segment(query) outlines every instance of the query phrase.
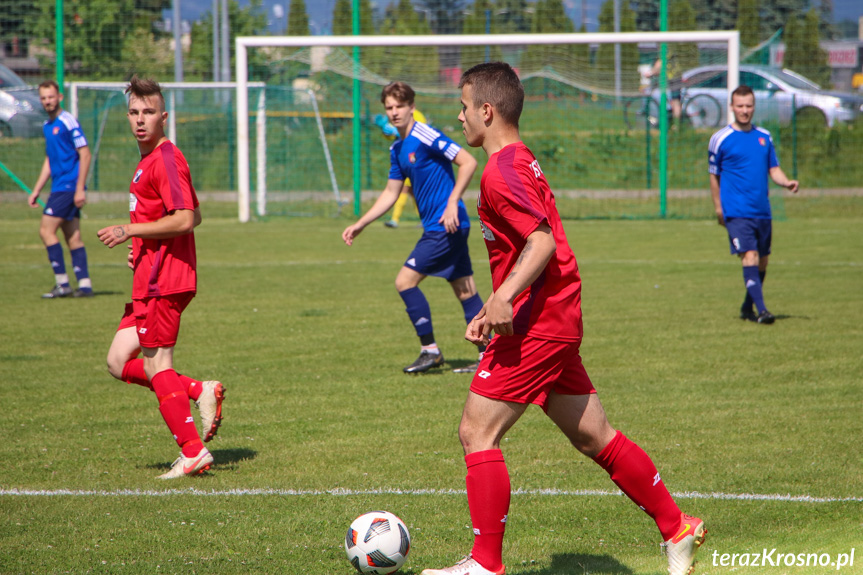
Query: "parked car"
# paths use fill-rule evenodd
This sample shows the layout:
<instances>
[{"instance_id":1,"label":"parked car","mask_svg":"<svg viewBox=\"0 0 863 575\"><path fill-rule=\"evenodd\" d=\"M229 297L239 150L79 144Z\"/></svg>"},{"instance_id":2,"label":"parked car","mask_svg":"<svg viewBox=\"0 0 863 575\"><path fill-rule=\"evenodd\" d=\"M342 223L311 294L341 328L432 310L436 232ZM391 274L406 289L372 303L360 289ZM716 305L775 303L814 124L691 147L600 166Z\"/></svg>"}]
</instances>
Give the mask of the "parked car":
<instances>
[{"instance_id":1,"label":"parked car","mask_svg":"<svg viewBox=\"0 0 863 575\"><path fill-rule=\"evenodd\" d=\"M48 118L41 105L37 89L29 85L9 68L0 64L0 138L11 137L19 137L23 138L42 137L42 125Z\"/></svg>"},{"instance_id":2,"label":"parked car","mask_svg":"<svg viewBox=\"0 0 863 575\"><path fill-rule=\"evenodd\" d=\"M794 116L815 118L830 128L838 122L852 122L863 113L863 97L851 94L823 90L819 85L791 70L749 65L740 65L740 83L750 86L754 91L756 102L754 123L775 122L788 125ZM687 70L682 76L684 87L682 99L683 112L694 127L717 127L728 122L727 109L727 65L710 65ZM650 96L657 101L660 97L657 89Z\"/></svg>"}]
</instances>

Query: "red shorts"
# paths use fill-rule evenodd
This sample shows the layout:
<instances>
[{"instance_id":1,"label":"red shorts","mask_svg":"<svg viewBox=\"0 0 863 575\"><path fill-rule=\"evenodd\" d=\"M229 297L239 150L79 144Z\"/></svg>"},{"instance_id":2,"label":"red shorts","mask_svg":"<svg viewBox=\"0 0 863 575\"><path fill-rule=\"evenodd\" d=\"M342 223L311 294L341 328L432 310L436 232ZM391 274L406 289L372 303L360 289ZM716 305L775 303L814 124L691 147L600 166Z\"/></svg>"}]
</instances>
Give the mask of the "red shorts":
<instances>
[{"instance_id":1,"label":"red shorts","mask_svg":"<svg viewBox=\"0 0 863 575\"><path fill-rule=\"evenodd\" d=\"M550 391L565 395L584 395L596 392L586 372L579 354L580 342L560 342L535 338L527 335L495 336L485 352L470 387L472 392L488 398L523 404L532 403L545 409Z\"/></svg>"},{"instance_id":2,"label":"red shorts","mask_svg":"<svg viewBox=\"0 0 863 575\"><path fill-rule=\"evenodd\" d=\"M148 298L141 300L135 300L126 304L124 314L116 331L136 326L140 346L146 348L173 347L176 343L180 325L181 314L195 296L195 292L183 292L165 296Z\"/></svg>"}]
</instances>

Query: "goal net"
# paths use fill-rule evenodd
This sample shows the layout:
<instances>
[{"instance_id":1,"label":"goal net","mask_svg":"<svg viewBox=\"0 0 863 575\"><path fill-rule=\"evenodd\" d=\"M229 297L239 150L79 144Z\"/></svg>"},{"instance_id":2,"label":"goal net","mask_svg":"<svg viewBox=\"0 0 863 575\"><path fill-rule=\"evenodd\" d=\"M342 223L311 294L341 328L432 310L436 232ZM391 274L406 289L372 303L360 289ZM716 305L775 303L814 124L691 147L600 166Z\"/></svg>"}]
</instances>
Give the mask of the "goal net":
<instances>
[{"instance_id":1,"label":"goal net","mask_svg":"<svg viewBox=\"0 0 863 575\"><path fill-rule=\"evenodd\" d=\"M311 90L323 123L337 185L356 213L385 186L389 167L388 141L381 128L386 122L379 99L381 88L393 79L407 81L417 93L416 106L434 127L462 143L458 82L462 71L485 60L506 60L518 71L527 94L520 127L522 138L538 157L565 217L708 217L714 212L709 197L706 156L709 137L727 118L727 94L739 84L739 32L681 32L490 35L243 37L236 38L238 210L240 221L249 221L257 202L257 213L333 212L332 184L313 179L325 171L310 168L289 152L277 157L268 148L265 211L254 189L254 91L249 82L265 82L268 91L276 89ZM268 103L266 133L285 135L284 151L306 148L317 128L312 123L302 124L303 113L295 106L309 105L301 99L286 103L276 115ZM701 66L713 67L724 80L720 90L683 100L680 118L673 113L667 79ZM664 51L666 75L648 73ZM470 195L479 189L478 175L467 190ZM486 154L471 149L482 168Z\"/></svg>"}]
</instances>

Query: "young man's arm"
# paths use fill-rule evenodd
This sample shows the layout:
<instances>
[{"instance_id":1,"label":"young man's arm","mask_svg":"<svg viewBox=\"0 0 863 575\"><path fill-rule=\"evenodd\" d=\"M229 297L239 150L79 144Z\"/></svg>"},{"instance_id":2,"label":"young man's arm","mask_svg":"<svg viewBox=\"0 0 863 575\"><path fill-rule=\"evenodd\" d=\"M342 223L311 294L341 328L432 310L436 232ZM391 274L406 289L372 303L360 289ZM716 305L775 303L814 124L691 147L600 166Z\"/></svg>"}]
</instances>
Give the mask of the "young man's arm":
<instances>
[{"instance_id":1,"label":"young man's arm","mask_svg":"<svg viewBox=\"0 0 863 575\"><path fill-rule=\"evenodd\" d=\"M50 164L47 156L46 156L38 178L28 198L28 204L32 207L37 207L37 201L44 186L50 177Z\"/></svg>"},{"instance_id":2,"label":"young man's arm","mask_svg":"<svg viewBox=\"0 0 863 575\"><path fill-rule=\"evenodd\" d=\"M448 233L455 233L459 228L458 205L459 200L461 199L477 168L477 163L471 154L464 149L461 149L453 160L453 164L458 165L458 171L453 189L448 199L447 205L439 221L445 228Z\"/></svg>"},{"instance_id":3,"label":"young man's arm","mask_svg":"<svg viewBox=\"0 0 863 575\"><path fill-rule=\"evenodd\" d=\"M529 235L519 256L509 275L489 298L481 311L469 324L465 338L474 343L487 344L492 330L499 335L513 335L513 316L512 301L538 278L556 251L556 245L552 231L547 222L543 222Z\"/></svg>"},{"instance_id":4,"label":"young man's arm","mask_svg":"<svg viewBox=\"0 0 863 575\"><path fill-rule=\"evenodd\" d=\"M721 204L720 193L720 178L717 174L709 174L710 180L710 184L711 196L713 201L718 223L723 226L725 225L724 215Z\"/></svg>"},{"instance_id":5,"label":"young man's arm","mask_svg":"<svg viewBox=\"0 0 863 575\"><path fill-rule=\"evenodd\" d=\"M181 209L170 212L154 222L134 223L106 227L98 231L97 235L100 241L110 248L123 243L134 237L145 239L167 239L191 233L195 225L195 210Z\"/></svg>"},{"instance_id":6,"label":"young man's arm","mask_svg":"<svg viewBox=\"0 0 863 575\"><path fill-rule=\"evenodd\" d=\"M389 179L386 187L380 195L373 206L354 224L348 227L343 231L342 236L343 241L348 245L352 245L353 239L360 234L365 227L372 222L383 215L396 203L404 185L404 180L397 180Z\"/></svg>"},{"instance_id":7,"label":"young man's arm","mask_svg":"<svg viewBox=\"0 0 863 575\"><path fill-rule=\"evenodd\" d=\"M75 205L79 208L83 207L86 202L86 193L85 188L91 160L91 153L87 145L77 149L79 156L79 169L74 200Z\"/></svg>"},{"instance_id":8,"label":"young man's arm","mask_svg":"<svg viewBox=\"0 0 863 575\"><path fill-rule=\"evenodd\" d=\"M799 182L796 180L789 180L779 165L769 169L769 174L772 180L778 185L784 187L794 193L798 192L799 186Z\"/></svg>"}]
</instances>

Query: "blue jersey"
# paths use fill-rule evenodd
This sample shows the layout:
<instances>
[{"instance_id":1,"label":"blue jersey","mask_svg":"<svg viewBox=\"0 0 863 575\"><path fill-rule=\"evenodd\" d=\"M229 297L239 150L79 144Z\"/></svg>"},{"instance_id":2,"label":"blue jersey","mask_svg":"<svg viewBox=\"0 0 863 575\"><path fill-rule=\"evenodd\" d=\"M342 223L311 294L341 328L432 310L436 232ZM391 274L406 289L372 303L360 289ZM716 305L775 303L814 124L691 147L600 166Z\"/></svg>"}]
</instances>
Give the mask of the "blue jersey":
<instances>
[{"instance_id":1,"label":"blue jersey","mask_svg":"<svg viewBox=\"0 0 863 575\"><path fill-rule=\"evenodd\" d=\"M768 181L770 169L779 166L770 131L753 125L749 131L739 131L729 125L716 132L712 137L709 144L709 173L719 176L720 186L720 199L724 217L729 218L737 217L757 219L771 219L771 211L768 196Z\"/></svg>"},{"instance_id":2,"label":"blue jersey","mask_svg":"<svg viewBox=\"0 0 863 575\"><path fill-rule=\"evenodd\" d=\"M440 220L446 207L455 183L452 162L461 149L459 145L435 129L424 123L416 121L405 139L395 141L390 148L391 164L389 179L398 180L410 179L414 195L423 226L426 231L446 231ZM469 228L469 220L464 203L459 199L459 225L461 229Z\"/></svg>"},{"instance_id":3,"label":"blue jersey","mask_svg":"<svg viewBox=\"0 0 863 575\"><path fill-rule=\"evenodd\" d=\"M88 143L75 117L67 111L63 110L53 121L46 121L43 125L43 132L46 143L46 154L49 162L52 182L51 192L75 192L79 171L79 161L78 148L87 147Z\"/></svg>"}]
</instances>

